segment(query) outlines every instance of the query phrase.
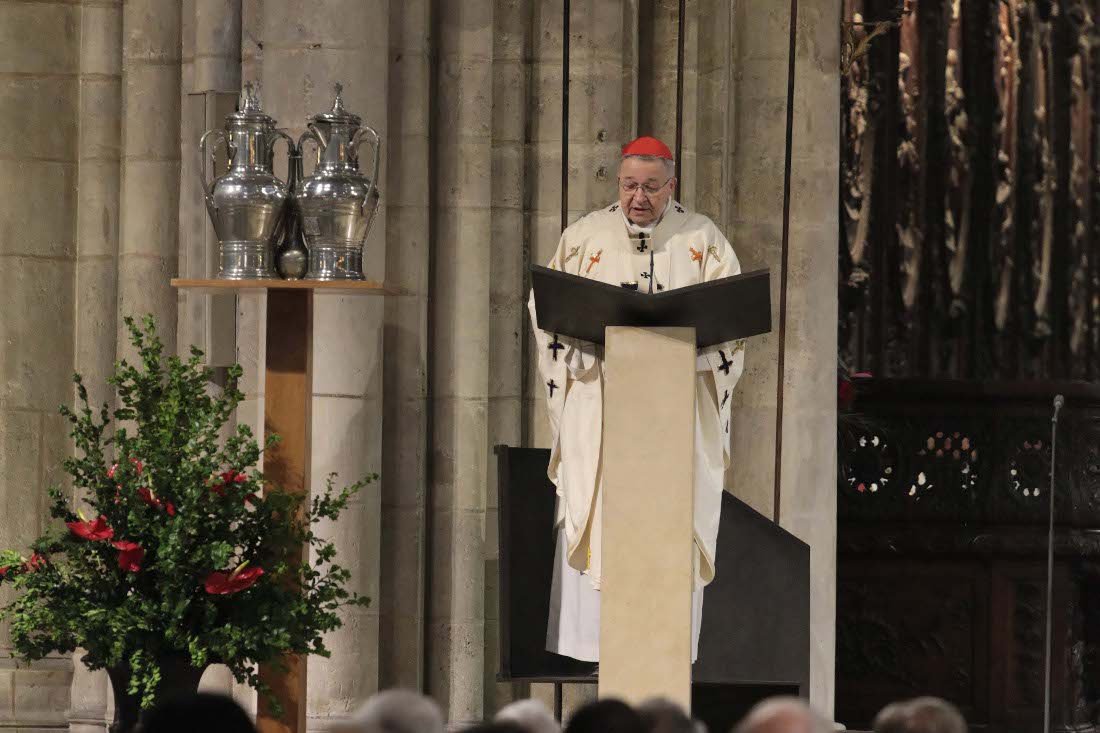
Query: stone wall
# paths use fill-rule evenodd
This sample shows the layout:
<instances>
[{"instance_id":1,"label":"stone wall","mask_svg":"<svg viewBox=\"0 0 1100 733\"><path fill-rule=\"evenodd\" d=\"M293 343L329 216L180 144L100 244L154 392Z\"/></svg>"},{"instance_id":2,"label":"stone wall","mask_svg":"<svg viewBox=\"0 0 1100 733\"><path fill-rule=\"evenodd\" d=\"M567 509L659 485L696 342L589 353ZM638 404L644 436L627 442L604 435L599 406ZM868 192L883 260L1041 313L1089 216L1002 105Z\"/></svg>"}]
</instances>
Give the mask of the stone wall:
<instances>
[{"instance_id":1,"label":"stone wall","mask_svg":"<svg viewBox=\"0 0 1100 733\"><path fill-rule=\"evenodd\" d=\"M344 83L346 105L384 135L383 205L367 245L367 275L400 286L403 294L382 300L318 295L315 314L313 486L332 470L349 479L372 470L383 474L330 532L372 606L352 613L330 640L333 657L309 662L309 727L321 731L376 689L397 685L430 690L454 722L478 719L518 695L553 696L549 687L495 683L498 628L495 443L546 445L547 426L525 314L526 265L549 259L563 225L614 198L619 144L641 132L676 138L676 0L571 0L567 196L562 216L563 19L560 0L98 0L43 2L0 1L0 345L0 546L22 545L43 527L42 489L67 449L56 405L71 399L69 372L84 372L97 399L111 399L102 381L124 349L118 335L123 315L152 311L185 344L214 346L214 364L236 357L246 369L240 421L263 427L263 298L216 302L176 296L166 279L179 270L195 277L212 265L195 168L196 133L243 80L260 82L264 107L296 136L309 115L328 108L334 81ZM802 0L799 30L787 331L754 341L738 398L731 490L808 541L815 551L813 701L831 707L833 643L835 268L838 0ZM787 9L769 0L687 0L681 199L715 219L731 238L745 268L771 266L778 298L788 23ZM60 658L16 670L0 633L0 727L65 726L84 731L102 730L110 698L103 678ZM781 502L774 506L777 354L785 348ZM255 697L214 669L203 685L232 692L248 706ZM567 689L567 709L592 697L593 687Z\"/></svg>"}]
</instances>

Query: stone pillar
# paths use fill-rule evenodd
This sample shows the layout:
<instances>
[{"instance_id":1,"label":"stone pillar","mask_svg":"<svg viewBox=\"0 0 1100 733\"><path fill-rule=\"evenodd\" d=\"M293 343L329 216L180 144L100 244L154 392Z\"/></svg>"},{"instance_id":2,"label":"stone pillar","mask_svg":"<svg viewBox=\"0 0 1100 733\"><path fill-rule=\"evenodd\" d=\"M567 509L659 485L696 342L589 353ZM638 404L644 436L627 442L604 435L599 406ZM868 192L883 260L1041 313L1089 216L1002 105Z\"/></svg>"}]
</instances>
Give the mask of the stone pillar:
<instances>
[{"instance_id":1,"label":"stone pillar","mask_svg":"<svg viewBox=\"0 0 1100 733\"><path fill-rule=\"evenodd\" d=\"M112 373L116 354L117 258L118 254L121 122L122 11L121 0L113 2L84 3L80 10L79 85L80 104L75 241L76 247L75 298L78 305L74 310L75 370L83 375L92 405L113 401L113 393L106 381ZM75 653L69 717L70 730L81 733L104 732L111 691L104 671L90 672L80 662L81 651Z\"/></svg>"},{"instance_id":2,"label":"stone pillar","mask_svg":"<svg viewBox=\"0 0 1100 733\"><path fill-rule=\"evenodd\" d=\"M122 129L122 179L118 293L118 353L122 358L133 355L121 317L128 315L138 317L151 312L157 320L159 332L169 352L175 350L176 294L167 281L177 272L180 147L181 33L181 4L146 0L132 0L123 6Z\"/></svg>"},{"instance_id":3,"label":"stone pillar","mask_svg":"<svg viewBox=\"0 0 1100 733\"><path fill-rule=\"evenodd\" d=\"M74 360L74 276L80 70L80 7L70 4L49 4L0 1L0 340L4 355L0 363L0 545L25 551L47 523L47 484L60 478L58 465L68 451L65 425L56 408L72 399L70 375ZM52 657L27 666L13 660L6 627L0 623L0 728L65 727L72 667L70 655ZM0 605L11 601L10 590L0 588Z\"/></svg>"},{"instance_id":4,"label":"stone pillar","mask_svg":"<svg viewBox=\"0 0 1100 733\"><path fill-rule=\"evenodd\" d=\"M778 515L780 524L811 545L811 702L827 715L833 710L835 645L836 419L835 375L837 310L836 271L839 134L839 36L836 29L840 0L805 0L799 3L786 330L782 336L778 333L784 151L790 7L767 0L756 0L735 5L736 84L734 90L732 238L744 270L769 266L773 279L773 333L753 340L746 352L745 372L735 395L733 426L733 463L729 483L734 493L766 516ZM776 507L774 497L778 388L783 394L780 501ZM785 351L785 370L780 383L776 368L779 348Z\"/></svg>"},{"instance_id":5,"label":"stone pillar","mask_svg":"<svg viewBox=\"0 0 1100 733\"><path fill-rule=\"evenodd\" d=\"M489 268L489 390L487 408L487 482L485 532L485 630L484 703L487 716L518 697L527 697L527 685L496 683L499 666L499 588L497 582L499 573L498 498L495 444L520 445L522 440L522 349L526 318L525 278L525 234L523 210L526 177L524 135L529 112L527 55L530 37L531 5L513 0L495 0L493 23L492 135L491 238Z\"/></svg>"},{"instance_id":6,"label":"stone pillar","mask_svg":"<svg viewBox=\"0 0 1100 733\"><path fill-rule=\"evenodd\" d=\"M485 493L488 445L487 413L490 341L489 297L491 256L493 58L494 0L443 0L438 4L439 20L437 88L438 117L435 121L436 228L434 245L433 320L433 413L432 538L428 687L452 723L480 721L484 710Z\"/></svg>"},{"instance_id":7,"label":"stone pillar","mask_svg":"<svg viewBox=\"0 0 1100 733\"><path fill-rule=\"evenodd\" d=\"M636 116L638 0L570 0L568 205L567 224L593 210L601 208L617 198L616 180L621 145L635 135ZM553 254L561 234L561 176L563 15L561 2L538 2L532 27L540 30L531 39L531 72L529 140L527 146L527 237L530 263L545 264ZM522 423L526 423L529 445L545 447L549 445L548 421L545 406L545 390L538 375L534 341L524 312L521 325L528 344L527 382ZM566 712L596 698L595 684L566 685L562 702ZM539 684L532 692L550 704L553 691ZM520 291L526 303L526 277Z\"/></svg>"},{"instance_id":8,"label":"stone pillar","mask_svg":"<svg viewBox=\"0 0 1100 733\"><path fill-rule=\"evenodd\" d=\"M782 473L780 524L811 545L811 700L825 715L833 713L835 686L836 512L836 378L837 330L838 168L840 139L839 34L834 28L840 15L840 0L803 0L798 8L790 225L790 249L784 389Z\"/></svg>"},{"instance_id":9,"label":"stone pillar","mask_svg":"<svg viewBox=\"0 0 1100 733\"><path fill-rule=\"evenodd\" d=\"M430 1L410 0L390 5L388 136L386 143L387 177L382 184L387 203L386 281L402 290L402 295L388 297L385 304L384 405L382 444L382 472L381 596L377 601L380 618L380 686L422 689L424 677L423 572L426 562L424 486L427 479L428 402L427 391L430 214L429 205L430 171L429 102L431 96Z\"/></svg>"},{"instance_id":10,"label":"stone pillar","mask_svg":"<svg viewBox=\"0 0 1100 733\"><path fill-rule=\"evenodd\" d=\"M180 276L199 277L213 276L214 268L208 257L208 245L215 241L198 182L197 169L197 143L209 123L221 126L221 120L211 114L217 95L236 95L241 87L241 0L184 0L182 24L181 158L180 175ZM217 343L233 344L235 331L236 298L228 293L214 296L182 291L178 294L178 351L183 354L191 343L206 350L207 364L223 366L212 346ZM202 676L199 690L233 696L236 682L226 665L211 665ZM250 365L249 382L258 381L254 363ZM261 298L248 297L249 307L256 308ZM232 419L225 427L225 433L234 427Z\"/></svg>"},{"instance_id":11,"label":"stone pillar","mask_svg":"<svg viewBox=\"0 0 1100 733\"><path fill-rule=\"evenodd\" d=\"M345 106L381 133L386 148L388 120L387 116L389 0L273 0L263 3L262 63L263 99L266 111L295 136L302 133L307 116L332 108L334 82L342 82ZM379 298L317 294L314 307L312 491L323 489L327 475L337 471L341 485L381 468L382 362L383 301ZM372 598L370 608L350 610L343 615L344 627L326 637L331 658L311 657L308 664L308 729L327 730L378 688L380 588L381 488L374 483L356 497L336 526L322 526L319 530L335 538L339 564L352 570L351 588ZM385 279L388 190L382 189L382 204L365 247L365 270L369 279ZM362 164L370 165L369 147L363 147ZM312 169L312 152L307 152L306 175ZM387 181L384 153L381 180Z\"/></svg>"},{"instance_id":12,"label":"stone pillar","mask_svg":"<svg viewBox=\"0 0 1100 733\"><path fill-rule=\"evenodd\" d=\"M182 30L182 73L180 138L179 273L181 277L196 278L213 277L217 271L217 240L207 212L199 179L199 141L206 129L223 127L224 115L232 111L241 87L241 0L185 0L183 7ZM179 290L177 352L185 356L192 345L204 350L208 365L223 368L234 361L236 296L230 292L214 295ZM214 170L207 173L211 178L221 172ZM248 298L253 304L260 298Z\"/></svg>"}]
</instances>

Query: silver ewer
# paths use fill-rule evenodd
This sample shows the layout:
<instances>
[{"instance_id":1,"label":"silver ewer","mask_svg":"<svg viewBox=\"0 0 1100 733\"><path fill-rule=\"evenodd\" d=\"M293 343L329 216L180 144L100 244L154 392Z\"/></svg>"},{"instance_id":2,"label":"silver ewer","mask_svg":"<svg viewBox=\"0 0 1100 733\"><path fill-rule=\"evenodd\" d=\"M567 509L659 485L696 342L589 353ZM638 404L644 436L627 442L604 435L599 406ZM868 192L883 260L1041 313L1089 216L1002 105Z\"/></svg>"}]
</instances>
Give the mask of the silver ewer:
<instances>
[{"instance_id":1,"label":"silver ewer","mask_svg":"<svg viewBox=\"0 0 1100 733\"><path fill-rule=\"evenodd\" d=\"M206 131L199 143L200 165L199 170L206 206L219 242L219 278L236 280L276 278L274 250L281 234L289 187L273 174L274 146L279 139L285 140L291 149L295 142L282 130L276 129L274 120L262 111L252 84L247 82L242 93L238 111L227 115L224 129ZM214 157L207 147L209 140L226 144L229 161L227 172L207 183L207 159Z\"/></svg>"},{"instance_id":2,"label":"silver ewer","mask_svg":"<svg viewBox=\"0 0 1100 733\"><path fill-rule=\"evenodd\" d=\"M343 85L335 84L335 101L330 111L313 116L298 143L300 152L307 140L313 140L317 147L316 165L311 175L304 179L296 197L301 217L300 224L309 253L309 265L306 280L363 280L363 253L364 243L377 211L380 195L377 185L381 157L380 139L376 131L362 124L361 118L345 110L341 94ZM358 154L362 139L367 139L374 152L372 174L369 178L360 172Z\"/></svg>"}]
</instances>

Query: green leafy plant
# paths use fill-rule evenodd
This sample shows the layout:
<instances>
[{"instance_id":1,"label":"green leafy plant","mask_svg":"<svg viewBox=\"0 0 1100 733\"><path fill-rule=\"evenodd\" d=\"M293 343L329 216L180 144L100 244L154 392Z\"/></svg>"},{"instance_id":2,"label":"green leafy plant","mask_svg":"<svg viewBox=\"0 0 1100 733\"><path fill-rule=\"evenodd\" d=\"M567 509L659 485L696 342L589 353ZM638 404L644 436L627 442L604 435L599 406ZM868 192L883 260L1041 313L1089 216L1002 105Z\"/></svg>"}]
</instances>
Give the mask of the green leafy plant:
<instances>
[{"instance_id":1,"label":"green leafy plant","mask_svg":"<svg viewBox=\"0 0 1100 733\"><path fill-rule=\"evenodd\" d=\"M229 368L227 385L219 394L197 348L187 360L165 354L151 315L139 326L125 319L141 363L119 362L110 381L117 391L119 408L92 410L81 376L74 376L79 401L76 410L62 406L76 450L63 464L75 491L50 487L51 515L61 522L31 545L29 557L12 550L0 551L0 582L14 586L15 599L0 610L0 619L9 620L13 648L28 661L83 647L89 668L125 668L130 676L129 694L140 696L143 708L153 704L160 679L159 659L185 657L195 668L219 662L271 700L270 691L257 675L257 663L279 665L285 654L328 654L322 635L341 626L340 608L367 605L368 599L346 589L350 571L334 563L336 547L314 531L321 522L336 520L354 494L376 478L373 474L336 492L330 475L326 490L310 500L269 485L255 467L262 450L247 426L224 429L244 395L238 389L240 365Z\"/></svg>"}]
</instances>

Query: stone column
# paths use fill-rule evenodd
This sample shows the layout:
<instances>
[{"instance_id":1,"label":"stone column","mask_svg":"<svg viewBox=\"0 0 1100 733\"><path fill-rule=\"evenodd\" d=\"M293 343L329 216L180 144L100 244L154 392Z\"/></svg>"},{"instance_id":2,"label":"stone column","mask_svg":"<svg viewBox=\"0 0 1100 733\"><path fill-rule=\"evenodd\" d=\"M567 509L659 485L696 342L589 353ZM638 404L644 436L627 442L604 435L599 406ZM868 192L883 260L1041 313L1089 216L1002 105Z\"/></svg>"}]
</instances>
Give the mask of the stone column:
<instances>
[{"instance_id":1,"label":"stone column","mask_svg":"<svg viewBox=\"0 0 1100 733\"><path fill-rule=\"evenodd\" d=\"M837 309L836 280L839 89L838 36L839 0L805 0L799 3L786 330L782 337L778 331L784 153L790 7L770 0L756 0L735 5L736 83L731 101L735 117L732 156L733 189L731 237L745 270L768 266L773 275L773 333L753 340L746 352L745 372L735 393L731 476L728 483L734 493L766 516L778 515L780 524L811 545L811 702L827 715L833 711L835 642L836 422L835 374ZM783 396L780 502L774 504L776 430L779 388ZM776 368L780 348L785 350L785 368L781 383Z\"/></svg>"},{"instance_id":2,"label":"stone column","mask_svg":"<svg viewBox=\"0 0 1100 733\"><path fill-rule=\"evenodd\" d=\"M423 688L423 570L427 561L424 530L428 416L427 389L430 213L429 206L430 171L429 102L431 96L430 1L409 0L390 5L388 136L386 143L387 177L382 184L387 203L386 282L403 290L401 295L388 297L385 304L384 405L382 444L382 508L380 614L380 687Z\"/></svg>"},{"instance_id":3,"label":"stone column","mask_svg":"<svg viewBox=\"0 0 1100 733\"><path fill-rule=\"evenodd\" d=\"M566 224L617 199L616 180L621 145L635 136L636 108L638 0L572 0L570 5L568 211ZM563 16L561 2L537 2L531 27L539 30L531 37L530 105L526 151L527 169L525 210L528 263L545 264L555 251L561 232L561 152L563 88ZM550 439L544 389L538 374L534 342L525 312L521 324L528 346L523 418L529 445L547 447ZM566 713L595 698L595 684L566 685L562 701ZM553 692L548 685L535 685L532 693L551 704ZM527 295L525 278L522 290L523 303Z\"/></svg>"},{"instance_id":4,"label":"stone column","mask_svg":"<svg viewBox=\"0 0 1100 733\"><path fill-rule=\"evenodd\" d=\"M265 109L295 136L302 133L307 116L332 108L334 82L343 82L344 105L387 139L389 0L274 0L263 3L262 68ZM382 327L384 304L379 298L317 294L314 307L312 491L323 489L327 475L337 471L341 485L381 468L382 414ZM372 598L371 607L345 612L343 628L326 636L331 658L310 657L308 675L308 729L327 730L378 688L380 588L381 488L374 483L357 496L337 525L319 528L336 540L339 564L352 570L351 588ZM388 190L382 189L382 207L366 243L365 270L369 279L385 279ZM369 147L364 147L361 162L370 165ZM307 153L306 174L312 169L311 153ZM384 154L382 180L387 180Z\"/></svg>"},{"instance_id":5,"label":"stone column","mask_svg":"<svg viewBox=\"0 0 1100 733\"><path fill-rule=\"evenodd\" d=\"M433 431L431 599L428 623L431 661L427 674L428 687L452 723L480 721L484 708L485 495L488 445L487 413L490 341L489 296L491 256L493 57L493 0L443 0L438 4L439 20L437 86L438 114L435 124L436 225L434 247L433 318Z\"/></svg>"},{"instance_id":6,"label":"stone column","mask_svg":"<svg viewBox=\"0 0 1100 733\"><path fill-rule=\"evenodd\" d=\"M74 360L74 275L80 72L80 7L70 4L50 4L0 1L0 340L4 355L0 363L0 546L26 550L46 525L47 484L60 478L58 465L68 451L65 426L56 409L73 398L70 375ZM72 665L70 655L52 657L30 665L17 664L12 657L6 626L0 624L0 728L66 727ZM10 590L0 588L0 605L11 600Z\"/></svg>"},{"instance_id":7,"label":"stone column","mask_svg":"<svg viewBox=\"0 0 1100 733\"><path fill-rule=\"evenodd\" d=\"M205 131L212 127L222 128L225 113L231 112L241 87L241 0L184 0L182 23L182 52L180 201L179 206L179 273L181 277L202 278L215 276L217 269L217 241L207 212L199 179L198 142ZM208 365L226 367L234 359L236 296L230 292L214 295L180 290L179 295L177 353L187 354L192 344L204 350ZM216 176L221 171L209 171L208 176Z\"/></svg>"},{"instance_id":8,"label":"stone column","mask_svg":"<svg viewBox=\"0 0 1100 733\"><path fill-rule=\"evenodd\" d=\"M525 179L524 135L529 109L526 55L529 48L531 4L510 0L496 0L494 8L492 138L491 237L489 271L489 309L490 329L486 509L485 532L485 628L484 703L487 716L518 696L527 697L526 685L495 682L499 666L499 588L497 582L499 572L498 497L495 445L520 446L522 438L522 347L527 317L524 287L526 241L523 214Z\"/></svg>"},{"instance_id":9,"label":"stone column","mask_svg":"<svg viewBox=\"0 0 1100 733\"><path fill-rule=\"evenodd\" d=\"M833 713L835 686L836 512L836 364L838 311L837 290L839 123L839 34L835 28L840 14L840 0L803 0L798 8L790 225L790 257L788 286L780 521L783 526L811 545L811 700L825 715Z\"/></svg>"},{"instance_id":10,"label":"stone column","mask_svg":"<svg viewBox=\"0 0 1100 733\"><path fill-rule=\"evenodd\" d=\"M92 405L114 400L106 380L112 373L116 354L117 258L118 254L121 122L122 14L121 0L105 2L84 2L80 10L80 67L79 86L80 104L75 241L76 245L75 299L78 305L74 310L75 350L75 370L83 375ZM110 690L105 672L90 672L80 662L81 651L74 653L74 672L69 713L70 730L81 733L105 732Z\"/></svg>"},{"instance_id":11,"label":"stone column","mask_svg":"<svg viewBox=\"0 0 1100 733\"><path fill-rule=\"evenodd\" d=\"M118 353L122 358L133 355L121 317L128 315L138 317L151 312L157 320L159 332L169 352L175 351L176 294L167 281L177 272L180 147L181 33L181 4L146 0L132 0L123 6L122 131L122 179L118 293Z\"/></svg>"}]
</instances>

